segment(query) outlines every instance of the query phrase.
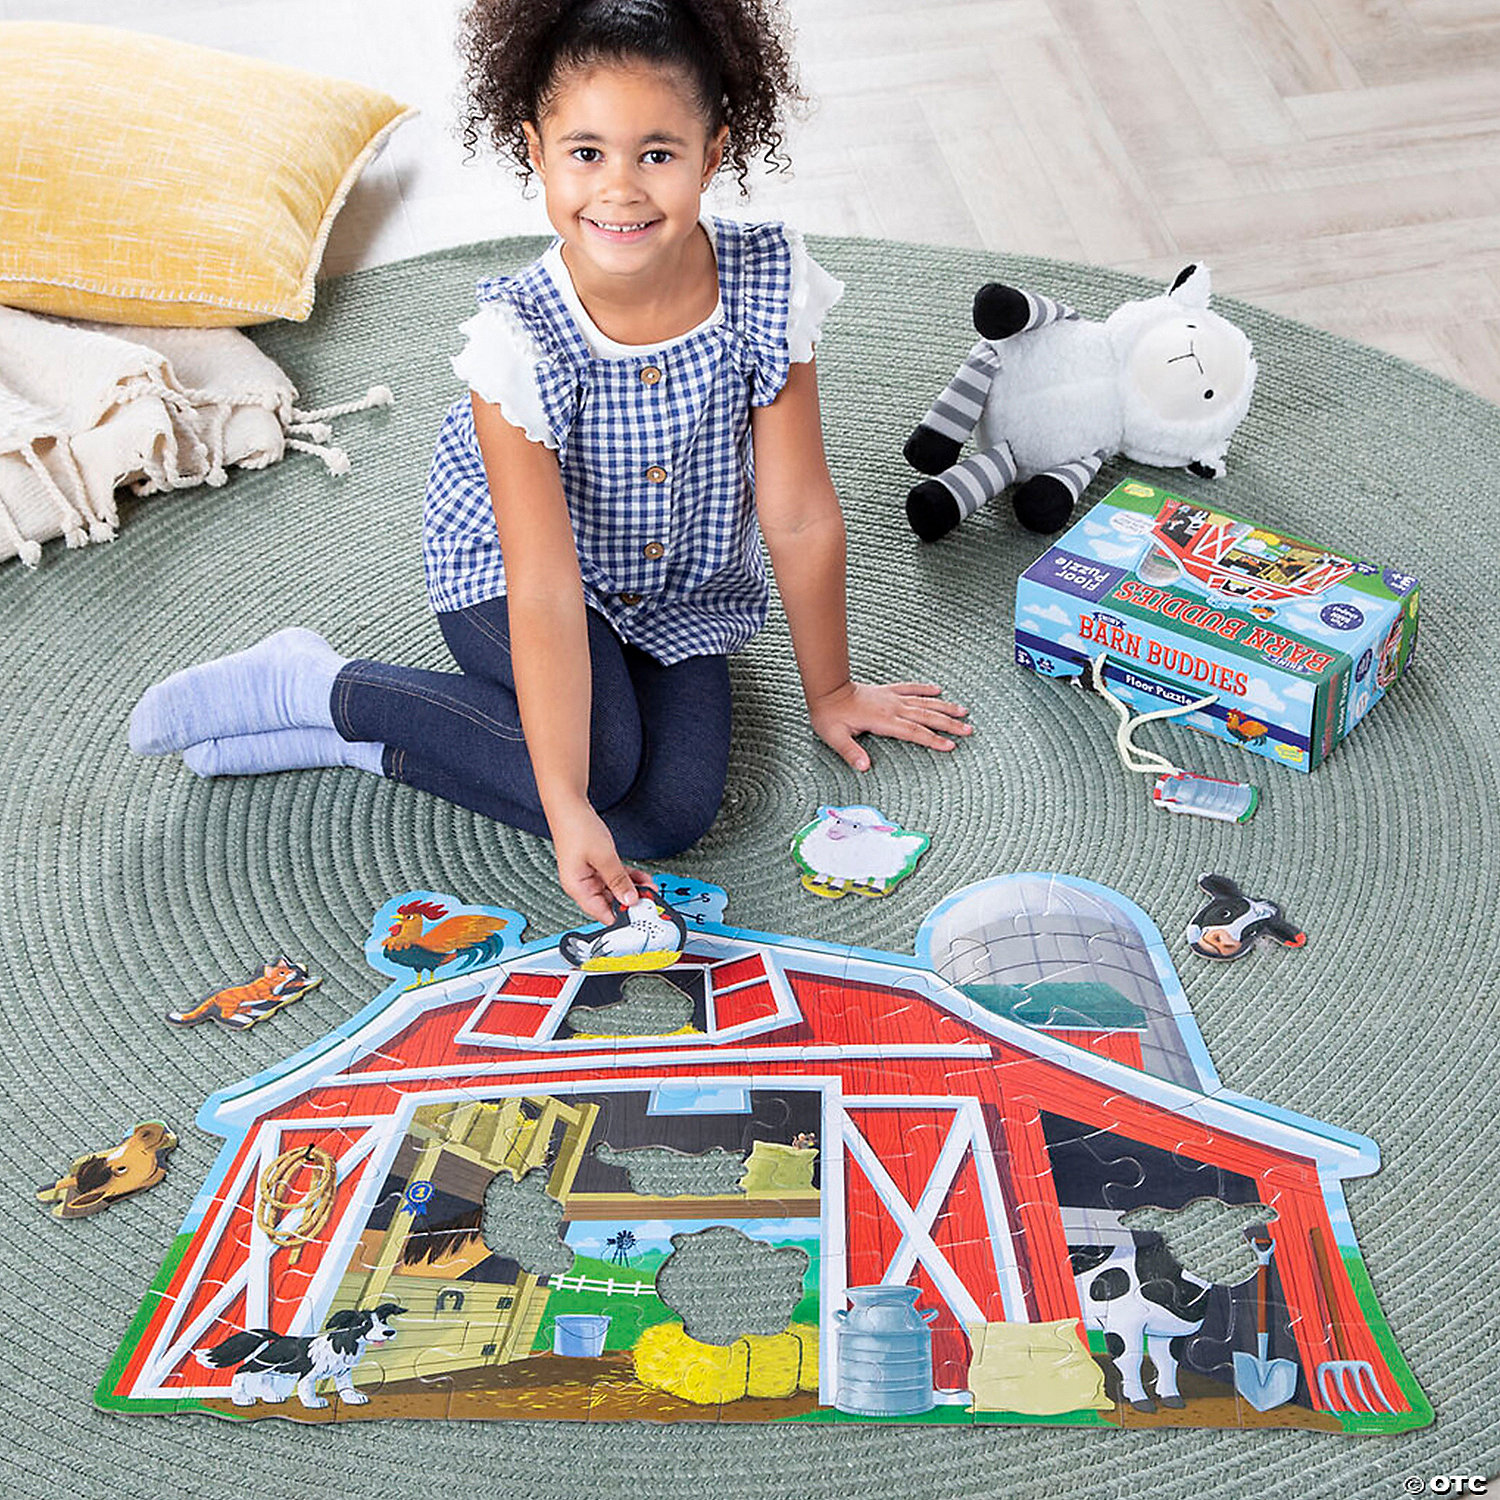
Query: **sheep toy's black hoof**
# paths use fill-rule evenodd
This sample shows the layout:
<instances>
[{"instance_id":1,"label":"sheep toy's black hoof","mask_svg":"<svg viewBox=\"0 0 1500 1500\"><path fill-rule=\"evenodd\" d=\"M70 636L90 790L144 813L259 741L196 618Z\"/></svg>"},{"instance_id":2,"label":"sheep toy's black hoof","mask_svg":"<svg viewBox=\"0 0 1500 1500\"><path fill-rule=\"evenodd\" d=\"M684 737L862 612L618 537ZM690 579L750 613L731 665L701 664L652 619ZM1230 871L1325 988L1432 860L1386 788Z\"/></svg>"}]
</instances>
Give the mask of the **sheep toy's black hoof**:
<instances>
[{"instance_id":1,"label":"sheep toy's black hoof","mask_svg":"<svg viewBox=\"0 0 1500 1500\"><path fill-rule=\"evenodd\" d=\"M903 453L907 463L921 474L937 475L952 467L958 460L962 447L961 443L922 424L916 428L905 445Z\"/></svg>"},{"instance_id":2,"label":"sheep toy's black hoof","mask_svg":"<svg viewBox=\"0 0 1500 1500\"><path fill-rule=\"evenodd\" d=\"M1016 487L1012 495L1013 506L1018 521L1025 529L1042 534L1051 534L1061 530L1068 520L1074 506L1074 496L1062 482L1049 475L1037 475Z\"/></svg>"},{"instance_id":3,"label":"sheep toy's black hoof","mask_svg":"<svg viewBox=\"0 0 1500 1500\"><path fill-rule=\"evenodd\" d=\"M929 479L921 482L909 492L906 502L907 518L913 532L921 539L928 542L936 541L956 527L961 518L956 500L950 491L939 482Z\"/></svg>"},{"instance_id":4,"label":"sheep toy's black hoof","mask_svg":"<svg viewBox=\"0 0 1500 1500\"><path fill-rule=\"evenodd\" d=\"M995 282L981 287L974 300L973 315L974 326L982 338L993 341L1010 337L1026 328L1031 318L1032 308L1030 301L1024 293L1003 283Z\"/></svg>"}]
</instances>

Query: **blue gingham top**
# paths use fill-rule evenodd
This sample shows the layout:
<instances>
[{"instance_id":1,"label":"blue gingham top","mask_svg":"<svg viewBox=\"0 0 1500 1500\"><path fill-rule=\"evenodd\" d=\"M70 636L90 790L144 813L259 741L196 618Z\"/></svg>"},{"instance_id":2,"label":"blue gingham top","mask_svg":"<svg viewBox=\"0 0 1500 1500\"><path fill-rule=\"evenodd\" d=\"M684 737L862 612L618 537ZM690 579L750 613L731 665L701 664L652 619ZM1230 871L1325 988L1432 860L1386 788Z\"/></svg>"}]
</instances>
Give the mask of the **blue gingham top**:
<instances>
[{"instance_id":1,"label":"blue gingham top","mask_svg":"<svg viewBox=\"0 0 1500 1500\"><path fill-rule=\"evenodd\" d=\"M654 349L601 358L592 347L544 262L478 284L481 309L494 302L538 354L532 373L547 432L528 432L556 447L588 604L606 618L621 637L667 665L694 655L735 652L762 627L767 613L768 587L754 512L750 407L772 403L786 382L790 360L788 330L795 235L778 224L742 224L716 218L711 225L718 263L720 311L689 334ZM424 519L424 559L431 605L442 613L505 594L504 567L468 395L453 403L441 427L429 477Z\"/></svg>"}]
</instances>

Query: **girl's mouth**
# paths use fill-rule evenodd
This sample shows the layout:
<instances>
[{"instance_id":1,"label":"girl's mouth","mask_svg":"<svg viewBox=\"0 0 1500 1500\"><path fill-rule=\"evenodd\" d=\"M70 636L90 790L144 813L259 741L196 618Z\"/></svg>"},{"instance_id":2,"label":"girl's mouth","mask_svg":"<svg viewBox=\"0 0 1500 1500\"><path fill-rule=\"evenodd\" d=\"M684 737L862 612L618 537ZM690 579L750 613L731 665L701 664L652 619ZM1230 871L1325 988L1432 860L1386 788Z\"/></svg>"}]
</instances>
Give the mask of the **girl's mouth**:
<instances>
[{"instance_id":1,"label":"girl's mouth","mask_svg":"<svg viewBox=\"0 0 1500 1500\"><path fill-rule=\"evenodd\" d=\"M605 237L618 242L626 242L640 238L656 225L657 220L651 220L628 223L599 221L585 216L581 216L584 223Z\"/></svg>"}]
</instances>

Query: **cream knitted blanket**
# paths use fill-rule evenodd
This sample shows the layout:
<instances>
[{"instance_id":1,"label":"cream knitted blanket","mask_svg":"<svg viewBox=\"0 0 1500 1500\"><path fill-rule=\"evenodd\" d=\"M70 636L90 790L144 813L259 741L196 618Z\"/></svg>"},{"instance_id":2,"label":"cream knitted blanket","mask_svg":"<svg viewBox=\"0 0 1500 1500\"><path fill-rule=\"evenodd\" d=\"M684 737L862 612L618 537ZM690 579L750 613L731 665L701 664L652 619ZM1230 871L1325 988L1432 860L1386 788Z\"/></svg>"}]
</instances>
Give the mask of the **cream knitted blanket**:
<instances>
[{"instance_id":1,"label":"cream knitted blanket","mask_svg":"<svg viewBox=\"0 0 1500 1500\"><path fill-rule=\"evenodd\" d=\"M361 399L313 412L297 408L297 391L280 367L235 329L154 329L66 321L0 306L0 561L16 555L29 567L40 562L40 543L61 535L69 548L112 539L118 525L116 490L125 485L138 496L226 480L228 467L261 468L279 460L288 448L315 453L335 475L348 470L347 456L329 443L329 418L393 401L389 389L375 386Z\"/></svg>"}]
</instances>

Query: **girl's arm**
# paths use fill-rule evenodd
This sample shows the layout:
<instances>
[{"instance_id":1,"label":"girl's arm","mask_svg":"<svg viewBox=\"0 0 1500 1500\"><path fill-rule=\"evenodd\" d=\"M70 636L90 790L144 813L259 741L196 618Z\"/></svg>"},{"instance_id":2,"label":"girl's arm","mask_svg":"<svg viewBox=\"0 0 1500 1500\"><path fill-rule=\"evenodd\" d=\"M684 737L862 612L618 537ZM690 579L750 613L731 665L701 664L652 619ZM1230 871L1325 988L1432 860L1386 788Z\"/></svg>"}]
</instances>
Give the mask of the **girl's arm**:
<instances>
[{"instance_id":1,"label":"girl's arm","mask_svg":"<svg viewBox=\"0 0 1500 1500\"><path fill-rule=\"evenodd\" d=\"M955 748L951 735L969 735L965 707L942 701L940 688L923 682L873 686L852 681L848 653L845 573L846 541L843 517L828 469L823 443L814 361L792 363L786 384L772 404L752 409L757 512L788 619L793 646L813 727L823 740L857 770L869 769L870 758L854 737L868 731L946 751Z\"/></svg>"},{"instance_id":2,"label":"girl's arm","mask_svg":"<svg viewBox=\"0 0 1500 1500\"><path fill-rule=\"evenodd\" d=\"M510 424L495 406L471 392L475 428L485 466L505 568L514 678L524 735L544 813L553 836L561 887L586 913L606 923L612 919L609 896L626 905L637 897L636 883L617 855L611 835L588 801L591 677L586 615L577 554L555 454Z\"/></svg>"}]
</instances>

